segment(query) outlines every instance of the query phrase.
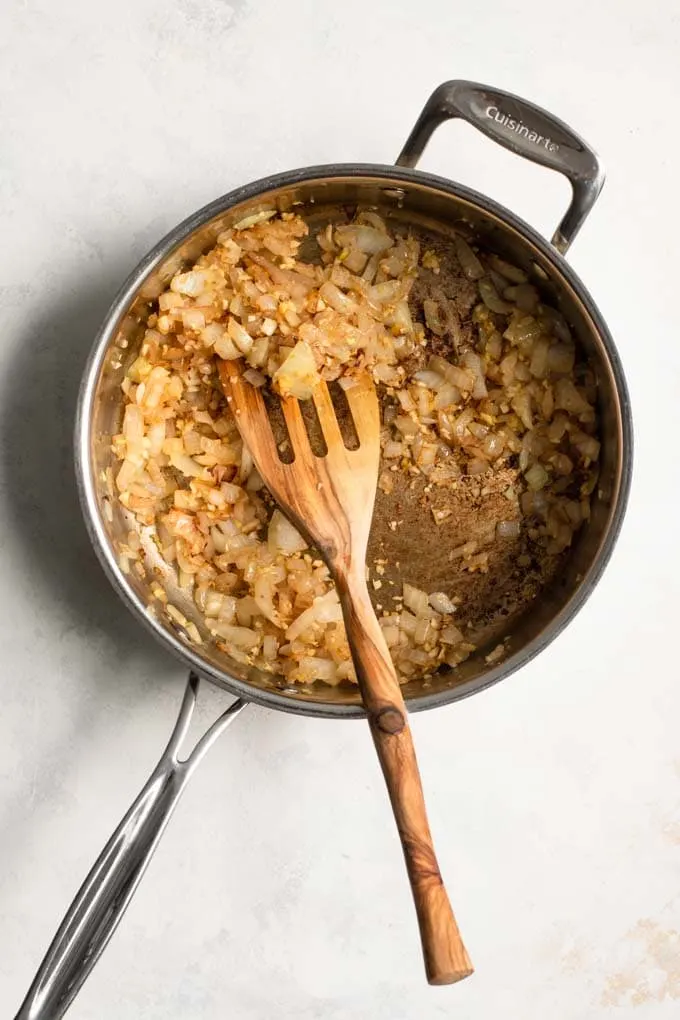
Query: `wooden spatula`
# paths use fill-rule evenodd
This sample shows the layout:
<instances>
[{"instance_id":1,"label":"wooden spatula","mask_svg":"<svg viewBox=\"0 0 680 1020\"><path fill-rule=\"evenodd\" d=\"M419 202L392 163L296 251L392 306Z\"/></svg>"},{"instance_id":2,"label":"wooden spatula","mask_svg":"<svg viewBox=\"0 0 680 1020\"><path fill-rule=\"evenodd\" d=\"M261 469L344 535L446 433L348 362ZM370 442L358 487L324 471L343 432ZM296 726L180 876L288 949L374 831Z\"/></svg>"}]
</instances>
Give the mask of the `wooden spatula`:
<instances>
[{"instance_id":1,"label":"wooden spatula","mask_svg":"<svg viewBox=\"0 0 680 1020\"><path fill-rule=\"evenodd\" d=\"M346 449L326 383L318 385L312 395L328 452L323 458L313 454L298 400L289 397L281 401L294 458L292 463L282 463L261 392L242 378L240 363L225 361L220 364L221 381L243 439L262 478L283 511L322 554L335 581L342 607L348 639L370 728L386 782L403 849L417 913L428 981L432 984L454 983L474 971L461 939L437 863L428 822L420 777L405 705L390 654L369 597L366 576L366 552L376 492L380 453L378 397L371 379L366 375L345 391L359 442L358 450Z\"/></svg>"}]
</instances>

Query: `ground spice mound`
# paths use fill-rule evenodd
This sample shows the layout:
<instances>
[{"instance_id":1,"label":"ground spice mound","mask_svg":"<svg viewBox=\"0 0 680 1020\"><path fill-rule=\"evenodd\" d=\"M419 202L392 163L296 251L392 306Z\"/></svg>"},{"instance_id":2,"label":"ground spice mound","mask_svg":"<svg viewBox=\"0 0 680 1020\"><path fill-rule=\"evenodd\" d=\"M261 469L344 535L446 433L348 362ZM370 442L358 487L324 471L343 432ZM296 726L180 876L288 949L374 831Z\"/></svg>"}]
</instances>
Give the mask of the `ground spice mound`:
<instances>
[{"instance_id":1,"label":"ground spice mound","mask_svg":"<svg viewBox=\"0 0 680 1020\"><path fill-rule=\"evenodd\" d=\"M429 485L427 479L394 473L394 489L388 494L379 490L369 545L368 562L372 582L380 580L379 588L369 585L374 606L379 614L400 611L403 578L425 591L442 591L457 604L456 625L463 630L467 641L482 649L500 640L509 623L527 609L540 590L554 574L560 560L529 540L523 530L517 538L504 538L497 535L499 523L522 519L513 486L519 475L518 469L506 468L480 479L463 476L451 485L440 487ZM481 551L489 557L485 569L470 569L468 561ZM468 556L451 554L457 550L470 549L473 542L476 547Z\"/></svg>"}]
</instances>

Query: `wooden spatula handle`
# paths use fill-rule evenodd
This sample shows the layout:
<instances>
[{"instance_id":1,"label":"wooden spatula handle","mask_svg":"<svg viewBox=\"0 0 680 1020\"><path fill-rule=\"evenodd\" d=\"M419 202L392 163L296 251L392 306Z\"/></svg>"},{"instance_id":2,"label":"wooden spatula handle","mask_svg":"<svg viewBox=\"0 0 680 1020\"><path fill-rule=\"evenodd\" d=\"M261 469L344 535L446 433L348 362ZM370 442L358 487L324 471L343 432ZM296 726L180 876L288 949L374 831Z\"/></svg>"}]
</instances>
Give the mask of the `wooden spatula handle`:
<instances>
[{"instance_id":1,"label":"wooden spatula handle","mask_svg":"<svg viewBox=\"0 0 680 1020\"><path fill-rule=\"evenodd\" d=\"M388 790L405 858L418 919L427 978L430 984L446 984L455 982L471 974L473 968L461 938L437 862L428 821L420 776L404 701L388 648L371 604L363 567L336 571L337 587L343 607L347 632L362 695L374 741Z\"/></svg>"}]
</instances>

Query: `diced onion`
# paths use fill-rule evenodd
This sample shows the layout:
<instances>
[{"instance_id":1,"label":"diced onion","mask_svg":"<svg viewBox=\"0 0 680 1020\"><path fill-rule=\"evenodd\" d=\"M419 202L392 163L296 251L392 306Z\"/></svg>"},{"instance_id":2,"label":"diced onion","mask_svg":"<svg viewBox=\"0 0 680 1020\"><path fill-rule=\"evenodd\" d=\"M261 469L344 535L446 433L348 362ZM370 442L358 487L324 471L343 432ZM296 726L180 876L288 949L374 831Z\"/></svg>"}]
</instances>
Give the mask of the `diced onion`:
<instances>
[{"instance_id":1,"label":"diced onion","mask_svg":"<svg viewBox=\"0 0 680 1020\"><path fill-rule=\"evenodd\" d=\"M429 597L429 603L432 609L441 614L450 614L456 612L456 606L444 592L439 591L432 593Z\"/></svg>"},{"instance_id":2,"label":"diced onion","mask_svg":"<svg viewBox=\"0 0 680 1020\"><path fill-rule=\"evenodd\" d=\"M415 373L413 379L430 389L436 391L440 389L445 383L444 377L435 371L428 370Z\"/></svg>"},{"instance_id":3,"label":"diced onion","mask_svg":"<svg viewBox=\"0 0 680 1020\"><path fill-rule=\"evenodd\" d=\"M464 640L464 636L460 629L449 622L441 631L441 641L445 644L452 645L456 645L460 643Z\"/></svg>"},{"instance_id":4,"label":"diced onion","mask_svg":"<svg viewBox=\"0 0 680 1020\"><path fill-rule=\"evenodd\" d=\"M227 624L218 620L210 623L210 628L212 632L237 648L246 651L251 651L259 644L259 634L254 630L246 627Z\"/></svg>"},{"instance_id":5,"label":"diced onion","mask_svg":"<svg viewBox=\"0 0 680 1020\"><path fill-rule=\"evenodd\" d=\"M427 593L405 582L402 590L404 606L411 611L417 616L427 613L428 607L428 597Z\"/></svg>"},{"instance_id":6,"label":"diced onion","mask_svg":"<svg viewBox=\"0 0 680 1020\"><path fill-rule=\"evenodd\" d=\"M303 551L308 547L308 543L289 520L276 508L269 523L268 536L268 543L270 551L283 553L285 555L291 555Z\"/></svg>"},{"instance_id":7,"label":"diced onion","mask_svg":"<svg viewBox=\"0 0 680 1020\"><path fill-rule=\"evenodd\" d=\"M401 458L404 454L404 447L403 443L392 441L388 441L383 448L383 456L387 459L394 459Z\"/></svg>"},{"instance_id":8,"label":"diced onion","mask_svg":"<svg viewBox=\"0 0 680 1020\"><path fill-rule=\"evenodd\" d=\"M515 539L519 538L520 532L520 520L507 520L505 521L500 521L497 525L496 532L498 537L502 539Z\"/></svg>"},{"instance_id":9,"label":"diced onion","mask_svg":"<svg viewBox=\"0 0 680 1020\"><path fill-rule=\"evenodd\" d=\"M234 316L230 316L228 323L227 330L230 338L242 354L247 354L253 346L253 339L250 335L237 320Z\"/></svg>"},{"instance_id":10,"label":"diced onion","mask_svg":"<svg viewBox=\"0 0 680 1020\"><path fill-rule=\"evenodd\" d=\"M320 380L312 350L305 341L299 341L287 356L272 378L282 396L293 396L302 400L309 399Z\"/></svg>"},{"instance_id":11,"label":"diced onion","mask_svg":"<svg viewBox=\"0 0 680 1020\"><path fill-rule=\"evenodd\" d=\"M525 480L529 488L532 492L536 492L545 487L549 480L549 476L543 465L536 463L525 473Z\"/></svg>"},{"instance_id":12,"label":"diced onion","mask_svg":"<svg viewBox=\"0 0 680 1020\"><path fill-rule=\"evenodd\" d=\"M266 377L260 372L254 369L250 368L243 372L243 376L244 380L254 387L259 388L265 385L266 381Z\"/></svg>"},{"instance_id":13,"label":"diced onion","mask_svg":"<svg viewBox=\"0 0 680 1020\"><path fill-rule=\"evenodd\" d=\"M366 225L358 224L346 226L338 226L335 231L337 242L342 247L354 246L364 253L374 255L383 252L392 247L394 243L389 235L385 232Z\"/></svg>"},{"instance_id":14,"label":"diced onion","mask_svg":"<svg viewBox=\"0 0 680 1020\"><path fill-rule=\"evenodd\" d=\"M322 623L339 622L342 618L342 611L335 590L331 590L327 595L315 599L311 607L301 613L286 630L286 637L288 641L293 641L315 623Z\"/></svg>"},{"instance_id":15,"label":"diced onion","mask_svg":"<svg viewBox=\"0 0 680 1020\"><path fill-rule=\"evenodd\" d=\"M470 246L465 239L456 233L454 240L457 255L464 273L468 279L478 281L484 276L485 272L484 268Z\"/></svg>"},{"instance_id":16,"label":"diced onion","mask_svg":"<svg viewBox=\"0 0 680 1020\"><path fill-rule=\"evenodd\" d=\"M500 298L493 283L490 279L485 277L479 281L479 291L483 301L490 311L502 314L509 314L513 309L512 305Z\"/></svg>"}]
</instances>

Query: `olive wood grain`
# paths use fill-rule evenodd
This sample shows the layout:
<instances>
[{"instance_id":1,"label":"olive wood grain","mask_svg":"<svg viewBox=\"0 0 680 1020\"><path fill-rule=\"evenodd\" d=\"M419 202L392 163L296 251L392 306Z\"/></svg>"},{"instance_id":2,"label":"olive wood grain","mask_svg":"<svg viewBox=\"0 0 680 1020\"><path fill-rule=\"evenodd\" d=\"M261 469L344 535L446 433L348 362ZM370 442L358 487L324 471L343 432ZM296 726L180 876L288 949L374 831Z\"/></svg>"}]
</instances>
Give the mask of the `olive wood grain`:
<instances>
[{"instance_id":1,"label":"olive wood grain","mask_svg":"<svg viewBox=\"0 0 680 1020\"><path fill-rule=\"evenodd\" d=\"M378 396L368 375L345 392L359 440L358 450L346 449L326 383L317 386L312 397L327 447L326 456L318 457L312 451L298 400L289 397L281 401L294 458L291 464L281 463L261 391L242 380L240 363L226 361L219 364L222 384L243 438L264 481L282 509L323 556L336 583L363 702L386 783L404 854L419 923L427 980L432 984L450 984L472 974L473 968L463 944L439 870L428 822L422 786L404 701L391 657L370 600L366 579L366 550L375 498L380 456L380 424Z\"/></svg>"}]
</instances>

